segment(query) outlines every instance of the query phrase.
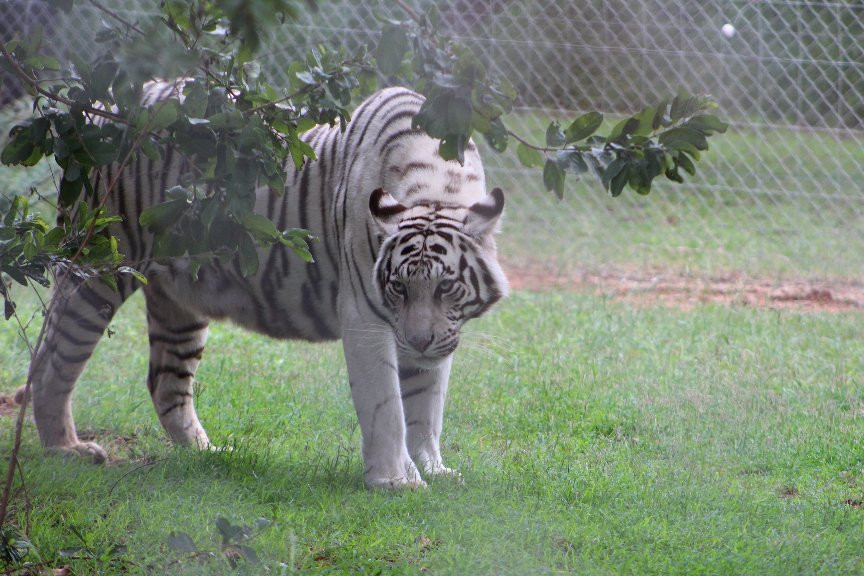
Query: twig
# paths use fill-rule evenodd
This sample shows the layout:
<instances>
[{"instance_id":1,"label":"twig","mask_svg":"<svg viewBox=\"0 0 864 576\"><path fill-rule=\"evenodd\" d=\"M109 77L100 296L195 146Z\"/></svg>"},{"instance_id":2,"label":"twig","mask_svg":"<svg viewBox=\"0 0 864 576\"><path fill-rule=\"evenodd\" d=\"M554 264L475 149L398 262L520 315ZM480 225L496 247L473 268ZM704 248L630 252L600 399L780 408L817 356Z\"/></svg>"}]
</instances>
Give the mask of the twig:
<instances>
[{"instance_id":1,"label":"twig","mask_svg":"<svg viewBox=\"0 0 864 576\"><path fill-rule=\"evenodd\" d=\"M0 526L5 522L11 495L11 489L14 482L14 476L17 466L28 400L32 383L33 371L30 369L25 384L23 397L17 417L12 451L10 455L4 488L0 500ZM24 331L21 332L31 354L31 367L37 353L41 346L48 324L47 316L40 329L35 345L31 344ZM14 316L21 327L20 317L14 312Z\"/></svg>"},{"instance_id":2,"label":"twig","mask_svg":"<svg viewBox=\"0 0 864 576\"><path fill-rule=\"evenodd\" d=\"M31 524L30 519L31 503L23 472L20 461L16 460L16 464L22 488L23 488L25 503L25 536L26 534L29 538L31 534Z\"/></svg>"},{"instance_id":3,"label":"twig","mask_svg":"<svg viewBox=\"0 0 864 576\"><path fill-rule=\"evenodd\" d=\"M585 152L586 150L579 147L570 147L554 148L534 145L524 139L515 133L507 129L507 134L522 144L532 149L546 153L550 152L567 151L576 151Z\"/></svg>"},{"instance_id":4,"label":"twig","mask_svg":"<svg viewBox=\"0 0 864 576\"><path fill-rule=\"evenodd\" d=\"M152 466L165 461L171 460L171 457L167 457L159 459L139 465L123 474L123 475L114 482L108 492L107 497L108 495L109 499L118 483L128 476L144 468Z\"/></svg>"},{"instance_id":5,"label":"twig","mask_svg":"<svg viewBox=\"0 0 864 576\"><path fill-rule=\"evenodd\" d=\"M400 7L403 11L407 13L409 17L419 24L423 25L423 21L417 13L409 6L402 0L394 0L394 3Z\"/></svg>"},{"instance_id":6,"label":"twig","mask_svg":"<svg viewBox=\"0 0 864 576\"><path fill-rule=\"evenodd\" d=\"M95 0L90 0L90 3L94 5L98 9L132 30L143 36L147 36L145 32L132 23L127 21L123 18L100 3Z\"/></svg>"},{"instance_id":7,"label":"twig","mask_svg":"<svg viewBox=\"0 0 864 576\"><path fill-rule=\"evenodd\" d=\"M40 85L40 81L28 74L19 64L16 59L8 50L4 42L0 39L0 53L6 60L12 68L16 75L39 94L49 99L71 106L75 105L76 102L63 96L44 89ZM94 115L103 117L119 123L128 124L128 120L122 117L102 109L95 108L88 106L83 106L83 110Z\"/></svg>"},{"instance_id":8,"label":"twig","mask_svg":"<svg viewBox=\"0 0 864 576\"><path fill-rule=\"evenodd\" d=\"M37 562L27 563L20 566L10 567L4 570L1 574L4 576L8 576L22 572L26 570L31 574L34 574L33 569L37 569L43 567L56 567L57 561L56 559L52 560L48 560Z\"/></svg>"}]
</instances>

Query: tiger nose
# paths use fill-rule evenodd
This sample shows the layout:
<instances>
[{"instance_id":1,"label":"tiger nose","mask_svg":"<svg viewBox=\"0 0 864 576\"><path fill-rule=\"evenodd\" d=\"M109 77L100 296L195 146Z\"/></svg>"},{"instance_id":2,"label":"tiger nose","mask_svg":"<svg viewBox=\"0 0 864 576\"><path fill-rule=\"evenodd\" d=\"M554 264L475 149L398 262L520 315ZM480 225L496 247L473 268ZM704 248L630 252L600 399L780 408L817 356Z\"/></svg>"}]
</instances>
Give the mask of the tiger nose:
<instances>
[{"instance_id":1,"label":"tiger nose","mask_svg":"<svg viewBox=\"0 0 864 576\"><path fill-rule=\"evenodd\" d=\"M412 334L407 336L407 340L410 346L420 353L425 352L430 347L434 340L434 334L427 335L423 334Z\"/></svg>"}]
</instances>

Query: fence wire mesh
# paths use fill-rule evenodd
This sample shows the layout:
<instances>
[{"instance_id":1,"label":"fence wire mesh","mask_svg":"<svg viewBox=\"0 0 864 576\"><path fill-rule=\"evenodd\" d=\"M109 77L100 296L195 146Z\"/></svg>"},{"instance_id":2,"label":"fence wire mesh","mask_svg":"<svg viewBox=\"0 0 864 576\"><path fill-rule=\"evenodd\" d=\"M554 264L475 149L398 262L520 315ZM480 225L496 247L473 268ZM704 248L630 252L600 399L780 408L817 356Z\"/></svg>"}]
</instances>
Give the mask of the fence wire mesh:
<instances>
[{"instance_id":1,"label":"fence wire mesh","mask_svg":"<svg viewBox=\"0 0 864 576\"><path fill-rule=\"evenodd\" d=\"M758 0L583 0L576 2L509 0L446 0L437 3L445 33L476 50L495 74L508 78L520 93L519 107L508 123L515 132L540 139L550 118L566 119L582 111L599 110L612 117L649 105L679 91L712 94L720 105L719 114L733 124L728 135L719 136L698 167L698 174L683 185L661 184L646 198L628 191L618 199L609 198L596 181L571 181L562 203L543 189L539 172L521 168L514 155L485 151L488 180L509 192L508 218L501 243L503 255L512 267L555 274L610 270L670 271L714 275L739 273L770 278L858 278L864 262L864 1ZM287 63L315 45L343 46L374 45L381 27L375 13L398 15L391 3L318 2L318 11L306 11L274 33L260 57L274 84L287 85ZM94 29L105 17L90 2L77 2L74 11L64 15L36 0L0 1L0 31L9 37L39 22L49 42L59 54L94 52ZM127 20L136 21L154 14L156 3L108 3ZM413 2L420 11L429 3Z\"/></svg>"}]
</instances>

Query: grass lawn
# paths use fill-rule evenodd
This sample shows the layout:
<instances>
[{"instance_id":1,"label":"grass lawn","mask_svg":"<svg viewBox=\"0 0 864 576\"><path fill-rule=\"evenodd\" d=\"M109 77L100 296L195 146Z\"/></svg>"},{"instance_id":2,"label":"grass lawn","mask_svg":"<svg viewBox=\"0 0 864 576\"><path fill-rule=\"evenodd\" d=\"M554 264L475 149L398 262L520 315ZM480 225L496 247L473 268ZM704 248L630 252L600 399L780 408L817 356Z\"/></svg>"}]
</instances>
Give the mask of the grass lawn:
<instances>
[{"instance_id":1,"label":"grass lawn","mask_svg":"<svg viewBox=\"0 0 864 576\"><path fill-rule=\"evenodd\" d=\"M270 341L225 324L215 326L199 375L198 411L214 442L234 448L232 452L200 453L167 446L145 389L146 349L142 299L132 299L113 322L114 337L103 340L77 391L76 414L79 431L92 433L115 459L107 468L42 456L32 424L27 427L23 459L32 539L41 559L53 566L72 564L76 574L491 574L862 574L864 467L864 317L708 306L687 310L640 308L584 294L516 292L491 315L473 324L455 363L443 441L445 461L461 470L465 483L435 479L426 490L402 493L369 492L363 488L358 429L350 400L340 346ZM219 517L251 526L261 517L272 523L247 543L264 567L239 559L233 569L220 551ZM27 354L8 323L0 331L0 388L10 392L23 378ZM26 525L25 496L19 490L14 519ZM13 422L2 418L2 441L8 446ZM213 555L194 559L188 540ZM104 550L121 545L112 557Z\"/></svg>"}]
</instances>

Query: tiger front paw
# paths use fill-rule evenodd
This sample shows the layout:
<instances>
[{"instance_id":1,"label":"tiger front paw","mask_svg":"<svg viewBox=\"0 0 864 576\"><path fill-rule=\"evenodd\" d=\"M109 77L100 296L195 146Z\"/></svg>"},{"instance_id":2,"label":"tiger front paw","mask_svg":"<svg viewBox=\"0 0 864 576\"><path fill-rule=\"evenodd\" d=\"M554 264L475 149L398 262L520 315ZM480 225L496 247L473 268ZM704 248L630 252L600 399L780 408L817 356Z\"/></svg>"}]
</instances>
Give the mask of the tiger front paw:
<instances>
[{"instance_id":1,"label":"tiger front paw","mask_svg":"<svg viewBox=\"0 0 864 576\"><path fill-rule=\"evenodd\" d=\"M410 460L397 472L386 472L383 467L370 466L366 471L364 475L366 486L373 489L400 490L425 488L427 484L421 477L417 467Z\"/></svg>"},{"instance_id":2,"label":"tiger front paw","mask_svg":"<svg viewBox=\"0 0 864 576\"><path fill-rule=\"evenodd\" d=\"M439 477L449 477L461 480L461 474L455 469L445 466L440 456L437 454L431 455L422 452L414 455L413 460L421 466L425 475Z\"/></svg>"},{"instance_id":3,"label":"tiger front paw","mask_svg":"<svg viewBox=\"0 0 864 576\"><path fill-rule=\"evenodd\" d=\"M366 479L367 488L376 489L394 490L417 489L427 488L427 483L420 478L412 479L404 477L380 477L378 478Z\"/></svg>"},{"instance_id":4,"label":"tiger front paw","mask_svg":"<svg viewBox=\"0 0 864 576\"><path fill-rule=\"evenodd\" d=\"M448 477L461 480L462 476L458 470L444 466L442 462L432 466L426 466L423 472L427 475L441 477Z\"/></svg>"},{"instance_id":5,"label":"tiger front paw","mask_svg":"<svg viewBox=\"0 0 864 576\"><path fill-rule=\"evenodd\" d=\"M104 463L107 459L107 453L100 445L94 442L80 442L65 446L57 446L46 448L50 453L66 457L81 457L90 459L95 464L99 464Z\"/></svg>"}]
</instances>

